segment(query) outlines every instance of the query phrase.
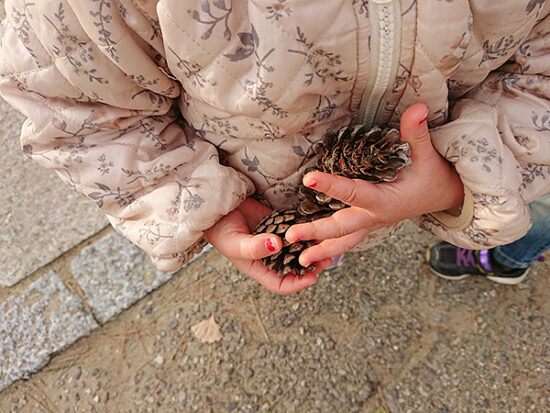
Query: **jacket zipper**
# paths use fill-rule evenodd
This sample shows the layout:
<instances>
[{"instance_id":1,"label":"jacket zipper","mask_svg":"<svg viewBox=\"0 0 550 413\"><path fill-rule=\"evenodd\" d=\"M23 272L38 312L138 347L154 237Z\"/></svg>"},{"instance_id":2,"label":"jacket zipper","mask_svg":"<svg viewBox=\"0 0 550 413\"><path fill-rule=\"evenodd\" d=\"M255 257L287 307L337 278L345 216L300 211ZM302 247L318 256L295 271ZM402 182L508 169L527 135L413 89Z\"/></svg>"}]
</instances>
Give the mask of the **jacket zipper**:
<instances>
[{"instance_id":1,"label":"jacket zipper","mask_svg":"<svg viewBox=\"0 0 550 413\"><path fill-rule=\"evenodd\" d=\"M370 128L379 123L383 103L390 92L397 73L399 60L401 37L401 21L400 0L369 0L368 7L371 26L370 52L371 56L369 78L366 89L363 95L359 111L358 122Z\"/></svg>"}]
</instances>

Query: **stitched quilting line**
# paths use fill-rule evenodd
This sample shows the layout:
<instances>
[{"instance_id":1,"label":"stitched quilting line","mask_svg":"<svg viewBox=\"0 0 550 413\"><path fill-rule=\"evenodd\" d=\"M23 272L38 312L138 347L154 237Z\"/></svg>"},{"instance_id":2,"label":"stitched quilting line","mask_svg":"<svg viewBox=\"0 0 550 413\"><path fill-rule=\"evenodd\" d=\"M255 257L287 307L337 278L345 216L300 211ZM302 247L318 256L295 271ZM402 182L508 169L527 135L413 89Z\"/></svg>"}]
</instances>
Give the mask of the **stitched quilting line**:
<instances>
[{"instance_id":1,"label":"stitched quilting line","mask_svg":"<svg viewBox=\"0 0 550 413\"><path fill-rule=\"evenodd\" d=\"M214 54L206 49L181 27L172 16L165 7L163 3L159 3L163 10L164 14L171 22L175 28L176 28L184 35L198 48L207 55L211 57L210 61L203 67L202 66L201 71L204 71L211 66L210 65L214 63L218 64L221 69L231 78L238 84L240 85L243 90L243 95L247 94L246 95L250 97L246 92L246 90L241 81L225 68L225 67L218 59L223 52L218 53ZM228 52L233 43L234 42L228 42L228 44L224 50ZM244 26L246 20L243 20L240 27L241 31ZM168 47L170 45L165 45ZM221 110L221 108L217 108Z\"/></svg>"},{"instance_id":2,"label":"stitched quilting line","mask_svg":"<svg viewBox=\"0 0 550 413\"><path fill-rule=\"evenodd\" d=\"M203 47L201 43L197 42L191 35L186 32L184 28L179 25L167 11L165 7L161 4L165 16L167 16L176 28L190 40L198 48L206 54L212 57L212 60L202 69L203 71L213 63L215 63L231 78L243 88L243 93L241 96L245 95L252 99L254 97L248 93L239 78L235 77L225 66L225 65L220 59L222 52L215 54L212 53ZM301 65L288 83L287 89L291 94L292 85L300 73ZM291 36L279 26L271 25L276 29L287 37ZM301 113L310 112L311 108L308 109L292 113ZM228 43L228 45L225 49L225 51L230 51L230 46L234 43ZM284 95L277 100L278 101L284 100ZM334 20L329 28L336 24ZM290 38L294 40L294 36ZM346 92L351 94L351 91ZM268 19L264 19L265 22ZM249 23L249 20L245 21Z\"/></svg>"},{"instance_id":3,"label":"stitched quilting line","mask_svg":"<svg viewBox=\"0 0 550 413\"><path fill-rule=\"evenodd\" d=\"M55 66L57 70L70 85L76 90L85 96L89 96L88 94L83 92L75 83L70 81L68 77L64 75L57 65L57 63L79 54L84 49L86 49L90 46L95 47L104 56L122 73L127 74L125 70L124 70L110 58L108 53L101 52L101 50L105 50L108 46L96 44L89 36L84 45L78 44L73 52L63 56L52 56L42 43L41 45L52 60L49 64L32 69L27 71L19 72L15 74L0 77L0 81L8 79L12 76L25 76L45 70L49 69L53 66ZM167 97L169 99L174 99L161 93L163 91L157 91L142 87L136 83L136 86L140 88L140 90L149 90L154 93ZM129 34L129 30L126 30L117 42L120 43L124 41ZM15 28L8 18L8 22L11 27L11 30L16 34ZM129 95L127 102L131 103L131 98ZM17 36L18 41L21 43L21 39ZM33 33L36 35L33 29Z\"/></svg>"},{"instance_id":4,"label":"stitched quilting line","mask_svg":"<svg viewBox=\"0 0 550 413\"><path fill-rule=\"evenodd\" d=\"M295 42L297 36L288 32L281 26L277 20L267 19L266 17L265 21L270 22L272 26L279 32L286 36L291 42ZM287 93L292 93L292 86L297 79L303 67L304 66L298 66L295 74L292 78L287 87ZM325 30L325 32L330 32L336 24L337 20L336 18L332 19L332 23ZM350 93L350 96L353 92L353 86L357 77L358 76L354 76L354 82L349 90L345 91L341 91L341 93ZM341 7L335 15L340 15L342 10L347 3L341 1ZM316 43L325 38L323 37L316 39ZM308 110L303 110L305 111L295 112L296 113L301 113L308 112ZM306 51L304 46L297 46L300 47L305 51ZM329 97L326 95L320 95L318 96ZM266 15L265 9L262 15ZM282 96L279 100L283 100ZM358 28L357 24L355 28Z\"/></svg>"}]
</instances>

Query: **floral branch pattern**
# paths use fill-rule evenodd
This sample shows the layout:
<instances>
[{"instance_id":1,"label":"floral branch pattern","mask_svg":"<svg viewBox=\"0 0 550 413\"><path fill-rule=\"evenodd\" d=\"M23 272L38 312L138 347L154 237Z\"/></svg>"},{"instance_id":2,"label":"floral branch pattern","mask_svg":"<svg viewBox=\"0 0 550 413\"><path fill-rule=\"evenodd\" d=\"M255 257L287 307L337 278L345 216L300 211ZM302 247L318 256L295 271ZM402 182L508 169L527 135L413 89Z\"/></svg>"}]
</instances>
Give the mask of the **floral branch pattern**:
<instances>
[{"instance_id":1,"label":"floral branch pattern","mask_svg":"<svg viewBox=\"0 0 550 413\"><path fill-rule=\"evenodd\" d=\"M285 6L286 0L278 0L270 6L266 7L268 13L267 18L268 20L273 19L277 21L282 18L286 16L291 16L292 12L292 8Z\"/></svg>"},{"instance_id":2,"label":"floral branch pattern","mask_svg":"<svg viewBox=\"0 0 550 413\"><path fill-rule=\"evenodd\" d=\"M103 153L97 158L100 163L97 169L101 174L102 176L110 173L110 168L114 166L114 163L111 161L107 161L107 157L105 153Z\"/></svg>"},{"instance_id":3,"label":"floral branch pattern","mask_svg":"<svg viewBox=\"0 0 550 413\"><path fill-rule=\"evenodd\" d=\"M505 57L509 55L518 47L522 40L523 39L515 39L513 34L507 36L503 36L494 43L490 43L489 40L486 40L483 45L484 54L478 66L481 66L485 62L491 60L495 60L499 58Z\"/></svg>"},{"instance_id":4,"label":"floral branch pattern","mask_svg":"<svg viewBox=\"0 0 550 413\"><path fill-rule=\"evenodd\" d=\"M328 78L331 78L336 81L347 81L352 78L344 74L343 70L338 68L342 63L340 55L332 52L327 52L320 48L316 48L314 43L308 41L305 35L299 27L297 27L297 36L296 41L304 46L306 50L298 50L288 49L288 52L304 55L306 58L306 64L310 66L313 72L306 74L306 79L304 83L309 86L312 84L314 77L319 78L324 84Z\"/></svg>"},{"instance_id":5,"label":"floral branch pattern","mask_svg":"<svg viewBox=\"0 0 550 413\"><path fill-rule=\"evenodd\" d=\"M140 243L144 238L150 245L154 245L161 239L170 239L174 237L170 235L163 235L161 231L161 225L153 219L152 220L145 222L143 227L139 231L139 239Z\"/></svg>"},{"instance_id":6,"label":"floral branch pattern","mask_svg":"<svg viewBox=\"0 0 550 413\"><path fill-rule=\"evenodd\" d=\"M539 119L539 115L537 113L533 112L531 117L533 125L535 126L537 131L550 131L550 110L547 110Z\"/></svg>"},{"instance_id":7,"label":"floral branch pattern","mask_svg":"<svg viewBox=\"0 0 550 413\"><path fill-rule=\"evenodd\" d=\"M503 160L502 157L498 156L495 148L491 148L489 142L486 138L481 138L477 139L471 138L467 139L466 135L462 135L460 138L452 142L448 149L446 150L445 157L447 160L451 160L461 158L468 158L471 163L479 164L483 171L490 173L492 170L490 163L496 160L498 164L502 164ZM448 155L451 150L460 152L456 155L452 156Z\"/></svg>"},{"instance_id":8,"label":"floral branch pattern","mask_svg":"<svg viewBox=\"0 0 550 413\"><path fill-rule=\"evenodd\" d=\"M139 120L139 132L149 139L153 141L155 148L159 147L163 150L166 150L166 140L156 133L156 129L154 125L152 125L147 121ZM148 119L152 122L162 123L162 118L152 117Z\"/></svg>"},{"instance_id":9,"label":"floral branch pattern","mask_svg":"<svg viewBox=\"0 0 550 413\"><path fill-rule=\"evenodd\" d=\"M173 217L177 216L179 209L182 204L182 197L184 193L188 196L183 199L183 210L187 213L193 210L199 209L205 201L201 196L191 191L190 188L194 188L197 189L201 188L201 184L189 184L191 178L185 178L184 183L178 183L179 189L178 195L175 199L170 201L171 207L167 209L166 213L170 216Z\"/></svg>"},{"instance_id":10,"label":"floral branch pattern","mask_svg":"<svg viewBox=\"0 0 550 413\"><path fill-rule=\"evenodd\" d=\"M49 17L44 14L44 19L57 31L57 39L61 47L57 45L52 46L55 55L59 57L65 57L73 67L76 74L82 74L87 77L90 82L97 82L101 84L108 84L109 82L96 74L98 69L93 68L90 64L94 59L91 46L87 46L87 42L79 41L77 38L70 30L67 24L64 23L65 13L62 2L60 3L57 12L53 13L57 21L57 26ZM81 51L78 56L73 53L77 51Z\"/></svg>"},{"instance_id":11,"label":"floral branch pattern","mask_svg":"<svg viewBox=\"0 0 550 413\"><path fill-rule=\"evenodd\" d=\"M120 187L118 187L113 191L109 186L102 183L97 183L96 181L95 185L101 190L94 192L86 194L90 199L94 200L99 208L103 208L105 198L113 197L119 207L124 207L130 204L135 201L135 196L129 191L121 191Z\"/></svg>"},{"instance_id":12,"label":"floral branch pattern","mask_svg":"<svg viewBox=\"0 0 550 413\"><path fill-rule=\"evenodd\" d=\"M528 184L531 184L538 178L545 180L547 176L550 176L550 167L542 165L532 164L530 162L527 166L522 169L522 179L523 181L521 185L522 189L526 189Z\"/></svg>"},{"instance_id":13,"label":"floral branch pattern","mask_svg":"<svg viewBox=\"0 0 550 413\"><path fill-rule=\"evenodd\" d=\"M271 184L271 180L276 180L277 178L268 175L262 172L259 168L260 162L257 156L254 156L252 159L248 154L247 147L245 147L245 158L241 159L242 164L246 166L249 173L257 173L261 175L265 180L267 184Z\"/></svg>"},{"instance_id":14,"label":"floral branch pattern","mask_svg":"<svg viewBox=\"0 0 550 413\"><path fill-rule=\"evenodd\" d=\"M364 14L364 17L367 18L369 17L368 6L368 0L353 0L352 4L357 7L358 5L359 9L359 14L362 15Z\"/></svg>"},{"instance_id":15,"label":"floral branch pattern","mask_svg":"<svg viewBox=\"0 0 550 413\"><path fill-rule=\"evenodd\" d=\"M207 133L212 133L218 135L234 138L238 137L232 133L238 132L239 129L228 120L214 119L210 119L205 116L201 125L197 127L192 125L192 128L197 135L205 139Z\"/></svg>"},{"instance_id":16,"label":"floral branch pattern","mask_svg":"<svg viewBox=\"0 0 550 413\"><path fill-rule=\"evenodd\" d=\"M263 76L263 72L271 73L275 71L274 67L266 64L269 57L276 49L272 48L261 58L257 51L260 44L260 39L253 25L251 25L251 31L236 34L239 37L241 44L234 53L225 54L224 56L233 62L243 60L253 56L257 62L255 62L257 69L255 80L245 79L245 90L252 100L262 107L264 111L270 111L275 116L282 118L289 116L282 108L270 100L267 96L268 89L273 87L273 83L266 81Z\"/></svg>"},{"instance_id":17,"label":"floral branch pattern","mask_svg":"<svg viewBox=\"0 0 550 413\"><path fill-rule=\"evenodd\" d=\"M127 175L128 178L133 178L126 182L127 186L131 184L138 180L140 180L146 183L155 183L161 178L165 176L173 168L169 165L166 165L162 163L159 163L152 168L142 172L138 170L134 171L129 169L121 168L122 172Z\"/></svg>"},{"instance_id":18,"label":"floral branch pattern","mask_svg":"<svg viewBox=\"0 0 550 413\"><path fill-rule=\"evenodd\" d=\"M192 80L193 85L197 85L201 87L204 87L205 80L204 79L200 72L202 68L199 64L195 62L193 63L187 60L183 59L170 47L168 47L169 51L179 60L176 64L179 69L186 72L186 77Z\"/></svg>"},{"instance_id":19,"label":"floral branch pattern","mask_svg":"<svg viewBox=\"0 0 550 413\"><path fill-rule=\"evenodd\" d=\"M221 17L217 17L213 15L211 6L209 0L201 0L201 10L212 20L203 20L203 18L198 10L188 11L192 16L193 19L198 22L209 26L208 30L201 35L201 40L206 40L210 38L216 26L222 21L224 22L225 28L223 36L227 41L231 40L232 33L228 25L228 19L232 11L232 8L227 8L224 0L216 0L212 2L212 5L223 13Z\"/></svg>"},{"instance_id":20,"label":"floral branch pattern","mask_svg":"<svg viewBox=\"0 0 550 413\"><path fill-rule=\"evenodd\" d=\"M116 54L116 48L117 42L111 39L111 32L107 29L107 25L112 21L112 15L108 11L112 6L111 2L106 0L91 0L95 3L99 3L99 7L98 12L90 11L91 16L98 19L93 24L99 29L98 32L101 36L97 39L104 44L106 50L115 61L119 62L119 58Z\"/></svg>"},{"instance_id":21,"label":"floral branch pattern","mask_svg":"<svg viewBox=\"0 0 550 413\"><path fill-rule=\"evenodd\" d=\"M31 26L25 14L21 13L14 7L12 9L12 17L15 24L14 29L25 48L28 52L35 60L39 60L38 59L35 53L30 46L30 34Z\"/></svg>"}]
</instances>

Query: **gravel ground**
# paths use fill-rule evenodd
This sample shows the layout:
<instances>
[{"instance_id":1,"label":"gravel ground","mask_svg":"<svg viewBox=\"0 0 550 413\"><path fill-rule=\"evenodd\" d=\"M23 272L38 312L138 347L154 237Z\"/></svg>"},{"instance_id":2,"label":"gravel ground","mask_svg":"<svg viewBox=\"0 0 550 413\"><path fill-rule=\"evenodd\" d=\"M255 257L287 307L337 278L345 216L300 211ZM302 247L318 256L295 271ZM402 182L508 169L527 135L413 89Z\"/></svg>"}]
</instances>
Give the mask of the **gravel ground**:
<instances>
[{"instance_id":1,"label":"gravel ground","mask_svg":"<svg viewBox=\"0 0 550 413\"><path fill-rule=\"evenodd\" d=\"M348 254L340 267L322 274L315 286L292 296L277 296L260 287L233 268L229 262L215 252L208 253L111 322L55 357L43 371L10 386L0 396L0 412L391 412L550 412L549 263L537 263L527 281L515 288L472 278L457 282L442 281L429 272L424 262L424 251L435 239L410 224L397 236L368 252ZM224 338L211 344L201 342L191 333L191 327L214 314Z\"/></svg>"}]
</instances>

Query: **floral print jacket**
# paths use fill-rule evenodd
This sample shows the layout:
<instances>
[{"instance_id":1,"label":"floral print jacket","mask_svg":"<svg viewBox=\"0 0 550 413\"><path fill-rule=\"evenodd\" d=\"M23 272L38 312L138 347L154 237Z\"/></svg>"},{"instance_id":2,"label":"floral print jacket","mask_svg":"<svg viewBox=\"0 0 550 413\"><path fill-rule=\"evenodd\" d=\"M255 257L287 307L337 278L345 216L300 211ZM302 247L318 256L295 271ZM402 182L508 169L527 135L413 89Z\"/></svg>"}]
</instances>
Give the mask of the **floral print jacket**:
<instances>
[{"instance_id":1,"label":"floral print jacket","mask_svg":"<svg viewBox=\"0 0 550 413\"><path fill-rule=\"evenodd\" d=\"M3 98L27 116L21 135L22 150L39 164L56 170L63 181L98 205L116 229L146 251L161 270L175 270L203 245L202 233L251 194L276 209L293 207L303 170L313 162L312 146L329 130L357 121L369 84L380 72L391 75L373 113L376 123L398 126L400 115L411 104L422 101L430 107L429 123L435 148L456 167L466 188L466 202L458 219L442 212L416 218L420 226L459 246L474 248L508 243L522 236L530 228L529 202L550 191L550 0L401 0L393 1L394 12L381 19L381 0L34 0L5 0L6 16L0 27L0 92ZM375 47L388 34L379 24L389 22L394 34L393 67L387 67Z\"/></svg>"}]
</instances>

